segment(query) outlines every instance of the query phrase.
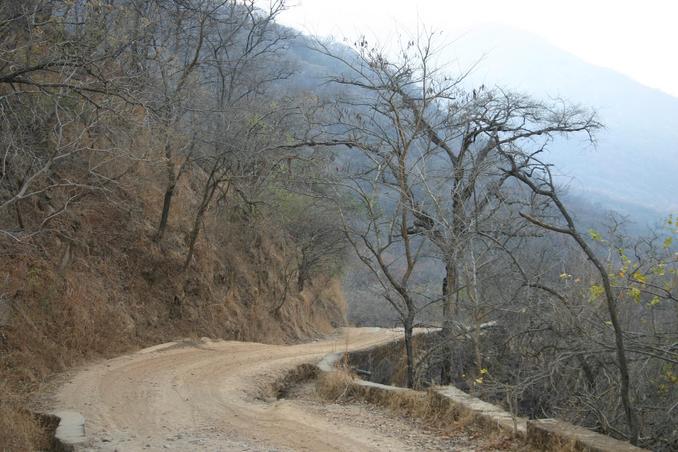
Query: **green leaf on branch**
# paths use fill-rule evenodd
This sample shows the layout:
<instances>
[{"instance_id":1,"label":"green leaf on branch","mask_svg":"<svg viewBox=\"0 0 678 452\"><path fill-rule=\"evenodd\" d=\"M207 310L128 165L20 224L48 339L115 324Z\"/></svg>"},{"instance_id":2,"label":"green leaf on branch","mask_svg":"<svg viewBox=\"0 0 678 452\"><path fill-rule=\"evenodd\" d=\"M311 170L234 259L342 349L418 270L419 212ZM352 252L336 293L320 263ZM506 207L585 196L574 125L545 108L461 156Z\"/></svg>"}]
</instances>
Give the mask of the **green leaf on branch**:
<instances>
[{"instance_id":1,"label":"green leaf on branch","mask_svg":"<svg viewBox=\"0 0 678 452\"><path fill-rule=\"evenodd\" d=\"M593 229L589 229L588 232L592 240L593 239L595 241L599 241L599 242L603 241L603 238L601 234L600 233Z\"/></svg>"},{"instance_id":2,"label":"green leaf on branch","mask_svg":"<svg viewBox=\"0 0 678 452\"><path fill-rule=\"evenodd\" d=\"M595 284L597 285L592 285L590 288L590 301L594 301L598 299L603 295L605 291L603 287L600 285Z\"/></svg>"},{"instance_id":3,"label":"green leaf on branch","mask_svg":"<svg viewBox=\"0 0 678 452\"><path fill-rule=\"evenodd\" d=\"M668 249L672 246L673 240L673 238L672 237L668 237L664 240L663 245L664 249Z\"/></svg>"},{"instance_id":4,"label":"green leaf on branch","mask_svg":"<svg viewBox=\"0 0 678 452\"><path fill-rule=\"evenodd\" d=\"M633 279L638 282L642 284L644 284L647 282L647 278L644 274L636 272L636 273L633 274Z\"/></svg>"},{"instance_id":5,"label":"green leaf on branch","mask_svg":"<svg viewBox=\"0 0 678 452\"><path fill-rule=\"evenodd\" d=\"M628 292L631 298L637 303L641 302L640 301L641 295L641 290L635 287L631 287Z\"/></svg>"}]
</instances>

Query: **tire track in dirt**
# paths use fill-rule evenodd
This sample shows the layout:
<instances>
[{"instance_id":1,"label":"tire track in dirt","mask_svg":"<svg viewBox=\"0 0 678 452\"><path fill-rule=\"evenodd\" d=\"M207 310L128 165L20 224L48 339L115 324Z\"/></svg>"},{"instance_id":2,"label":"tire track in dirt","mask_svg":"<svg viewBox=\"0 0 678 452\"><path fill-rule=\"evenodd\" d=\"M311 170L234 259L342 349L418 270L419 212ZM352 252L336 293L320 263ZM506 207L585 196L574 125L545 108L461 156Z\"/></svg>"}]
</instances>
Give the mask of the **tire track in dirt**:
<instances>
[{"instance_id":1,"label":"tire track in dirt","mask_svg":"<svg viewBox=\"0 0 678 452\"><path fill-rule=\"evenodd\" d=\"M240 342L203 340L168 343L110 360L94 364L74 373L70 381L59 388L53 396L53 410L72 410L82 413L86 420L87 450L397 450L411 449L397 437L366 425L337 421L336 417L321 416L292 401L281 403L268 403L256 397L261 388L271 383L284 372L303 363L315 363L327 353L365 348L402 337L401 331L376 328L347 328L332 338L305 344L287 346Z\"/></svg>"}]
</instances>

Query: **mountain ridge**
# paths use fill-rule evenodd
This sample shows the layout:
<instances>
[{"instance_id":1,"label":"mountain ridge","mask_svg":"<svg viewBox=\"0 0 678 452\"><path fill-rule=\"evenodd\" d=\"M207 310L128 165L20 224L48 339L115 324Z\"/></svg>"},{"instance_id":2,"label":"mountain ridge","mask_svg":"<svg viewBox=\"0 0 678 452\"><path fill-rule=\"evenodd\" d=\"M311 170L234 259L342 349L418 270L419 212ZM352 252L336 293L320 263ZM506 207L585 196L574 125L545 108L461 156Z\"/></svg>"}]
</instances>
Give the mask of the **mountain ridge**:
<instances>
[{"instance_id":1,"label":"mountain ridge","mask_svg":"<svg viewBox=\"0 0 678 452\"><path fill-rule=\"evenodd\" d=\"M628 214L641 207L649 207L660 216L678 209L678 201L672 194L678 191L678 118L678 98L652 87L648 87L615 70L591 64L535 35L505 26L490 26L472 29L456 40L454 45L444 50L446 59L455 61L459 68L472 66L479 55L485 55L468 76L466 83L508 87L542 98L562 98L575 103L596 108L606 128L598 135L595 151L579 142L574 149L569 142L555 141L549 156L560 172L573 179L572 188L578 193L590 196L592 200L601 201Z\"/></svg>"}]
</instances>

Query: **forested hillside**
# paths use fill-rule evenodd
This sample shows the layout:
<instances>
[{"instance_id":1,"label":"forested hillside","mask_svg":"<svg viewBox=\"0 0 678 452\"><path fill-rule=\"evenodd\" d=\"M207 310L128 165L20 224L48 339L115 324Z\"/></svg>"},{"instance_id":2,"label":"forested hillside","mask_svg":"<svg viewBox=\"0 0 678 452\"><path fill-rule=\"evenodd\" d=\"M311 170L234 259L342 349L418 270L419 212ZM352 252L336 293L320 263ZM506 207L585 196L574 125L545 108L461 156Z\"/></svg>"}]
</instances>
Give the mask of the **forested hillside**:
<instances>
[{"instance_id":1,"label":"forested hillside","mask_svg":"<svg viewBox=\"0 0 678 452\"><path fill-rule=\"evenodd\" d=\"M293 59L282 55L293 35L273 24L280 5L269 11L256 10L251 3L198 1L70 2L36 0L25 2L2 2L0 9L0 119L2 150L0 189L0 450L35 449L41 445L40 426L25 409L28 396L55 373L98 356L111 356L136 347L189 336L272 342L289 342L328 333L345 322L345 304L337 277L345 254L342 237L331 221L336 215L305 194L316 192L301 176L319 175L324 161L295 151L305 130L297 126L307 94L301 89L271 89L293 74Z\"/></svg>"},{"instance_id":2,"label":"forested hillside","mask_svg":"<svg viewBox=\"0 0 678 452\"><path fill-rule=\"evenodd\" d=\"M305 339L327 333L346 322L346 291L354 323L403 327L406 343L401 372L410 388L451 383L523 416L560 418L657 450L674 450L678 444L678 263L676 218L670 216L640 234L624 218L563 191L555 154L591 146L604 130L604 119L581 99L574 103L475 82L471 75L442 64L435 33L410 36L386 47L360 37L340 43L302 35L275 22L287 4L234 0L32 0L0 4L0 250L0 443L14 449L40 447L42 428L27 410L31 394L56 373L93 358L185 336L279 342ZM441 333L417 350L412 343L413 327L437 326Z\"/></svg>"}]
</instances>

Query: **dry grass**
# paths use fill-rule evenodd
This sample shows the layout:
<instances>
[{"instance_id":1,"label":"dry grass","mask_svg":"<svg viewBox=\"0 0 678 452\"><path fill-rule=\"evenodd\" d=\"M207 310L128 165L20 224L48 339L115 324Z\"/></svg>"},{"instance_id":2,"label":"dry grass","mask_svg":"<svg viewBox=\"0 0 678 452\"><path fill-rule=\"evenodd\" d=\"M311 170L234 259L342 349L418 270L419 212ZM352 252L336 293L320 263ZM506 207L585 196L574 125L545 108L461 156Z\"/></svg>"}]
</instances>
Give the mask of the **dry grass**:
<instances>
[{"instance_id":1,"label":"dry grass","mask_svg":"<svg viewBox=\"0 0 678 452\"><path fill-rule=\"evenodd\" d=\"M451 419L457 422L464 422L460 414L452 404L444 403L443 399L434 396L432 392L426 392L403 389L391 390L357 384L357 378L349 373L342 371L325 373L320 376L316 384L316 392L325 399L340 402L340 401L363 400L392 410L408 416L422 418L435 423L449 423Z\"/></svg>"},{"instance_id":2,"label":"dry grass","mask_svg":"<svg viewBox=\"0 0 678 452\"><path fill-rule=\"evenodd\" d=\"M536 450L542 451L546 450L554 452L578 452L590 450L591 449L573 439L566 439L553 435L555 436L549 436L547 440L541 441L543 438L536 437L531 438L532 447Z\"/></svg>"},{"instance_id":3,"label":"dry grass","mask_svg":"<svg viewBox=\"0 0 678 452\"><path fill-rule=\"evenodd\" d=\"M476 439L484 450L518 450L532 452L532 448L519 439L514 438L505 432L483 425L479 425L476 418L473 414L459 408L448 399L440 396L432 391L424 392L404 389L392 390L369 386L359 385L355 376L345 371L338 371L320 375L316 383L316 392L325 399L336 402L365 401L388 409L403 416L422 420L428 429L434 433L447 435L466 434L472 439Z\"/></svg>"},{"instance_id":4,"label":"dry grass","mask_svg":"<svg viewBox=\"0 0 678 452\"><path fill-rule=\"evenodd\" d=\"M354 381L355 377L347 372L337 371L338 372L321 373L316 382L316 392L325 399L336 402L343 401L348 401L357 397Z\"/></svg>"},{"instance_id":5,"label":"dry grass","mask_svg":"<svg viewBox=\"0 0 678 452\"><path fill-rule=\"evenodd\" d=\"M21 407L20 403L9 401L7 399L10 394L5 392L0 403L0 444L0 450L4 451L41 450L49 447L49 439L45 433L45 429L37 418L29 412Z\"/></svg>"}]
</instances>

